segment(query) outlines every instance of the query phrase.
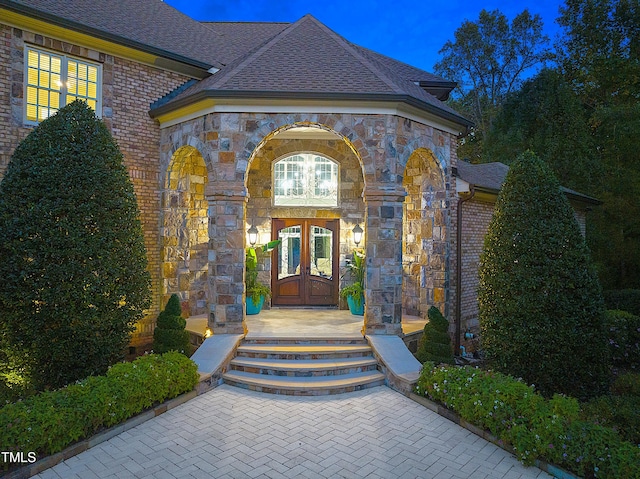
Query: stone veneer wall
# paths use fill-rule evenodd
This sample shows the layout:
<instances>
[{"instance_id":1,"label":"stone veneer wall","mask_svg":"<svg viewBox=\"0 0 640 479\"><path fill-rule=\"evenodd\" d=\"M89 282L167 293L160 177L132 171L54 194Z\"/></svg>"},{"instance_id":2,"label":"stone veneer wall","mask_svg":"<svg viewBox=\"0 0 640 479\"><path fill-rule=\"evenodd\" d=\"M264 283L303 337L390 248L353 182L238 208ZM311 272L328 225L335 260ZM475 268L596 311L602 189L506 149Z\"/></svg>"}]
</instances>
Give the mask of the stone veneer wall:
<instances>
[{"instance_id":1,"label":"stone veneer wall","mask_svg":"<svg viewBox=\"0 0 640 479\"><path fill-rule=\"evenodd\" d=\"M420 147L431 151L444 172L445 201L450 203L454 194L451 188L451 167L455 165L456 136L410 120L389 115L322 114L213 113L161 130L161 161L165 170L175 150L185 145L196 146L205 160L209 174L209 181L206 190L210 213L209 222L209 276L210 326L218 333L240 333L244 331L244 260L247 190L245 181L250 164L277 131L297 125L318 127L331 130L345 138L344 142L359 158L364 172L365 234L367 261L365 328L368 334L399 334L402 309L402 226L405 191L402 184L405 167L410 155ZM437 276L444 292L446 315L450 307L449 267L451 242L449 238L443 245L445 262ZM450 218L446 218L446 228L450 228Z\"/></svg>"},{"instance_id":2,"label":"stone veneer wall","mask_svg":"<svg viewBox=\"0 0 640 479\"><path fill-rule=\"evenodd\" d=\"M406 166L403 181L407 194L404 205L403 244L403 309L406 314L425 317L430 306L435 306L444 312L445 302L445 288L440 275L444 272L447 260L446 255L447 226L446 197L442 171L431 153L425 149L418 149L411 156Z\"/></svg>"},{"instance_id":3,"label":"stone veneer wall","mask_svg":"<svg viewBox=\"0 0 640 479\"><path fill-rule=\"evenodd\" d=\"M163 221L161 230L162 250L162 303L166 304L173 293L179 294L181 300L183 317L187 318L192 315L207 314L208 252L208 204L205 197L205 186L208 180L206 166L203 158L195 148L186 146L178 150L172 160L165 181L165 188L162 199L162 209Z\"/></svg>"},{"instance_id":4,"label":"stone veneer wall","mask_svg":"<svg viewBox=\"0 0 640 479\"><path fill-rule=\"evenodd\" d=\"M149 105L189 79L184 76L113 56L94 50L5 25L0 25L0 63L3 69L0 79L0 129L3 133L0 137L0 179L5 170L14 149L33 127L23 125L24 66L24 43L102 64L102 118L119 144L131 177L138 200L152 281L153 305L146 316L137 326L132 338L133 345L150 341L161 300L160 247L158 228L160 217L160 204L159 127L148 115Z\"/></svg>"}]
</instances>

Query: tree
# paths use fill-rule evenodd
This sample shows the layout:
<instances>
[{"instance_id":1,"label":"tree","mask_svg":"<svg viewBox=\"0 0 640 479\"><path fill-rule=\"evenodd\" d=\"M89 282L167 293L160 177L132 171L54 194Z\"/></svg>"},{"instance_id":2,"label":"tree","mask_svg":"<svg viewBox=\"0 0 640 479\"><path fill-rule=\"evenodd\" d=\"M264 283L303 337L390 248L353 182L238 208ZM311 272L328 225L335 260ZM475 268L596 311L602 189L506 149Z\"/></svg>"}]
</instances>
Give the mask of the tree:
<instances>
[{"instance_id":1,"label":"tree","mask_svg":"<svg viewBox=\"0 0 640 479\"><path fill-rule=\"evenodd\" d=\"M530 152L525 152L510 168L497 201L481 257L479 293L480 321L483 348L495 368L533 384L544 395L563 393L580 398L595 396L607 392L609 373L603 299L597 276L591 262L588 249L567 199L560 191L558 182L546 164Z\"/></svg>"},{"instance_id":2,"label":"tree","mask_svg":"<svg viewBox=\"0 0 640 479\"><path fill-rule=\"evenodd\" d=\"M640 98L640 15L640 4L635 0L566 0L565 6L560 9L561 15L557 22L564 28L564 33L557 45L558 62L564 74L573 84L582 97L584 102L594 108L604 104L627 104L637 102Z\"/></svg>"},{"instance_id":3,"label":"tree","mask_svg":"<svg viewBox=\"0 0 640 479\"><path fill-rule=\"evenodd\" d=\"M578 96L557 70L545 69L534 77L524 82L520 89L511 93L504 102L488 133L485 144L483 161L498 161L509 165L524 151L531 150L550 167L563 186L588 194L593 195L603 173L599 160L595 152L587 114Z\"/></svg>"},{"instance_id":4,"label":"tree","mask_svg":"<svg viewBox=\"0 0 640 479\"><path fill-rule=\"evenodd\" d=\"M482 10L476 23L466 20L454 33L455 41L447 41L439 53L444 56L435 66L435 72L446 78L458 82L458 88L454 97L454 106L470 115L476 125L471 133L464 141L459 150L458 157L468 157L475 162L481 161L482 144L496 114L505 96L518 87L525 73L541 64L549 56L545 48L549 40L542 32L543 24L539 15L532 16L526 9L518 14L510 24L506 16L497 10L490 12Z\"/></svg>"},{"instance_id":5,"label":"tree","mask_svg":"<svg viewBox=\"0 0 640 479\"><path fill-rule=\"evenodd\" d=\"M189 340L189 333L185 329L186 323L185 319L181 317L181 308L180 299L177 294L173 294L170 298L164 310L159 314L154 332L153 351L157 353L164 353L170 351L176 351L184 354L190 357L191 348Z\"/></svg>"},{"instance_id":6,"label":"tree","mask_svg":"<svg viewBox=\"0 0 640 479\"><path fill-rule=\"evenodd\" d=\"M588 235L603 285L607 288L640 288L640 205L637 200L640 189L640 150L636 144L640 133L640 4L635 0L567 0L558 22L565 29L564 34L557 46L558 60L563 75L571 84L588 110L594 149L601 164L602 175L596 178L599 189L595 193L605 204L593 212Z\"/></svg>"},{"instance_id":7,"label":"tree","mask_svg":"<svg viewBox=\"0 0 640 479\"><path fill-rule=\"evenodd\" d=\"M0 315L3 346L12 361L18 362L36 389L56 388L89 375L104 373L109 365L121 359L135 324L149 305L150 281L136 198L120 151L105 125L84 102L74 101L35 128L15 150L0 188Z\"/></svg>"},{"instance_id":8,"label":"tree","mask_svg":"<svg viewBox=\"0 0 640 479\"><path fill-rule=\"evenodd\" d=\"M443 363L450 364L454 364L454 356L452 351L451 338L448 333L449 323L437 307L431 306L428 313L429 322L425 324L423 335L419 343L418 349L416 353L416 358L421 362L431 361L437 364Z\"/></svg>"}]
</instances>

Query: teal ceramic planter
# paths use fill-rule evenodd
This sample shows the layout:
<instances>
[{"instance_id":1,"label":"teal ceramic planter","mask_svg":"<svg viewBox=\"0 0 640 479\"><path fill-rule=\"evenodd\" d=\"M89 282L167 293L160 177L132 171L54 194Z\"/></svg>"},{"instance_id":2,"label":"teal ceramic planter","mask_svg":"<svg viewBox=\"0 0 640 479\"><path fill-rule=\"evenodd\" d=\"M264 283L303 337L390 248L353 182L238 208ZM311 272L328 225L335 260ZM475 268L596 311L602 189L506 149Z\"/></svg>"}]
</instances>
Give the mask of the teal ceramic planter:
<instances>
[{"instance_id":1,"label":"teal ceramic planter","mask_svg":"<svg viewBox=\"0 0 640 479\"><path fill-rule=\"evenodd\" d=\"M249 315L254 315L259 314L261 310L264 303L265 297L260 295L260 299L256 305L253 301L250 296L246 298L246 314Z\"/></svg>"},{"instance_id":2,"label":"teal ceramic planter","mask_svg":"<svg viewBox=\"0 0 640 479\"><path fill-rule=\"evenodd\" d=\"M356 302L353 297L354 296L349 295L347 297L347 303L349 307L351 314L356 315L363 316L364 314L364 297L358 306L357 304L356 306Z\"/></svg>"}]
</instances>

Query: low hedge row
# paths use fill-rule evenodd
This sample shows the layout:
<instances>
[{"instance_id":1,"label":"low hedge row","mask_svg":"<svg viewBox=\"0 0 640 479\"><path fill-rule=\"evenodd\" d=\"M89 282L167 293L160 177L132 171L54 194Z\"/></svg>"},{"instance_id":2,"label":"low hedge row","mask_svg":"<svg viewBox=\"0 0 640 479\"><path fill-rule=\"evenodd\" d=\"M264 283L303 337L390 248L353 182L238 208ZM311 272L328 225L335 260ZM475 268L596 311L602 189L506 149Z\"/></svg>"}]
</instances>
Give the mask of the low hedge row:
<instances>
[{"instance_id":1,"label":"low hedge row","mask_svg":"<svg viewBox=\"0 0 640 479\"><path fill-rule=\"evenodd\" d=\"M622 290L608 290L603 292L605 302L607 309L614 310L622 310L640 317L640 289L624 289Z\"/></svg>"},{"instance_id":2,"label":"low hedge row","mask_svg":"<svg viewBox=\"0 0 640 479\"><path fill-rule=\"evenodd\" d=\"M50 455L60 451L69 445L100 430L117 424L159 403L193 389L198 381L197 366L189 359L175 351L160 355L154 354L141 357L130 363L120 363L111 367L105 376L91 377L58 390L45 392L28 398L22 401L6 405L0 409L0 441L4 451L35 452L39 456Z\"/></svg>"},{"instance_id":3,"label":"low hedge row","mask_svg":"<svg viewBox=\"0 0 640 479\"><path fill-rule=\"evenodd\" d=\"M434 367L432 363L425 363L415 391L419 394L431 398L459 414L464 420L489 431L499 439L513 447L519 460L529 466L539 459L558 465L582 477L613 477L640 478L640 448L624 440L612 429L579 419L580 407L576 399L556 394L550 401L535 393L535 388L504 374L467 367Z\"/></svg>"}]
</instances>

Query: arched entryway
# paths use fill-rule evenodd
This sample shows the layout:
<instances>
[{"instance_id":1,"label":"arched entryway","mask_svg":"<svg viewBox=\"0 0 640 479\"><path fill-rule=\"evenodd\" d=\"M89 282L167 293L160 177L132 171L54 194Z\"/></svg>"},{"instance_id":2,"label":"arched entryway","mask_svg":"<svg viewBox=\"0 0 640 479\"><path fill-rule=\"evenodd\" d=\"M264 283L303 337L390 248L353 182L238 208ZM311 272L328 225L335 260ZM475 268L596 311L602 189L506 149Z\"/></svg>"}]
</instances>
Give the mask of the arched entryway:
<instances>
[{"instance_id":1,"label":"arched entryway","mask_svg":"<svg viewBox=\"0 0 640 479\"><path fill-rule=\"evenodd\" d=\"M403 185L407 193L404 204L402 257L403 273L403 309L406 314L425 317L429 307L435 305L444 312L447 275L446 270L446 192L443 171L430 150L421 147L412 153L406 165L403 180Z\"/></svg>"},{"instance_id":2,"label":"arched entryway","mask_svg":"<svg viewBox=\"0 0 640 479\"><path fill-rule=\"evenodd\" d=\"M166 172L162 202L163 220L161 232L162 248L163 306L172 294L176 293L180 296L185 316L207 313L208 244L209 240L208 227L208 205L205 195L205 187L208 181L206 164L200 152L192 146L180 147L173 155Z\"/></svg>"},{"instance_id":3,"label":"arched entryway","mask_svg":"<svg viewBox=\"0 0 640 479\"><path fill-rule=\"evenodd\" d=\"M259 231L257 244L265 244L268 240L281 239L281 244L272 255L262 257L258 279L273 288L273 304L280 306L338 306L341 277L345 262L355 247L352 230L356 224L365 225L365 209L363 197L364 181L361 163L353 147L346 139L324 126L306 123L287 125L267 134L253 152L246 178L248 198L246 209L246 229L254 225Z\"/></svg>"}]
</instances>

